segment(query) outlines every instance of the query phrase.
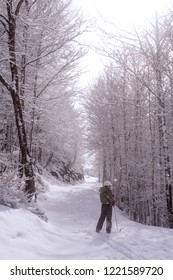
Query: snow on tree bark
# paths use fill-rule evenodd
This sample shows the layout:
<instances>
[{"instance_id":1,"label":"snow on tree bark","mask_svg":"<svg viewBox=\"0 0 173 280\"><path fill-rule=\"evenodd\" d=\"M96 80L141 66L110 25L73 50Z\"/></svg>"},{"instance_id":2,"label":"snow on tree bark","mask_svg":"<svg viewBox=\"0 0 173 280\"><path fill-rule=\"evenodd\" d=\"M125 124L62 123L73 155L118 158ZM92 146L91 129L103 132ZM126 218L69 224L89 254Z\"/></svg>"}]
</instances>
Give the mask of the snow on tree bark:
<instances>
[{"instance_id":1,"label":"snow on tree bark","mask_svg":"<svg viewBox=\"0 0 173 280\"><path fill-rule=\"evenodd\" d=\"M25 125L23 117L22 104L19 93L20 89L19 81L18 68L16 57L16 20L18 15L20 11L21 6L25 0L18 1L15 11L14 9L12 0L7 0L6 3L7 12L8 20L8 40L9 60L11 76L11 85L6 82L4 78L0 75L0 81L7 89L10 93L12 99L14 111L17 130L19 142L20 151L21 155L21 161L23 172L24 177L25 175L25 191L30 198L35 191L35 184L34 175L31 156L30 156L28 147L26 131Z\"/></svg>"}]
</instances>

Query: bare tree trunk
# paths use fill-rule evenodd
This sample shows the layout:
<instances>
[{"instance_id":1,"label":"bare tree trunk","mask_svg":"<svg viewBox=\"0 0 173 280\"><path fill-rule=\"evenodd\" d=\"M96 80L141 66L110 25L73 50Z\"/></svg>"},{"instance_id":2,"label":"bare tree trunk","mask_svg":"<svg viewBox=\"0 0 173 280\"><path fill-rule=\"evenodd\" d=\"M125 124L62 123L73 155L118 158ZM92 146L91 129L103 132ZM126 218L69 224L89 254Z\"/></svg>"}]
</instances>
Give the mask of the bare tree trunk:
<instances>
[{"instance_id":1,"label":"bare tree trunk","mask_svg":"<svg viewBox=\"0 0 173 280\"><path fill-rule=\"evenodd\" d=\"M36 68L35 72L34 81L34 86L33 101L31 115L31 120L30 137L30 153L32 153L33 136L34 131L34 127L36 115L36 106L37 92L37 88L38 74L38 70L40 62L39 57L41 54L41 44L42 38L42 34L41 32L37 54L37 58L35 68Z\"/></svg>"},{"instance_id":2,"label":"bare tree trunk","mask_svg":"<svg viewBox=\"0 0 173 280\"><path fill-rule=\"evenodd\" d=\"M124 186L126 191L126 195L127 203L128 213L132 219L133 212L132 203L132 191L131 186L129 182L129 171L128 152L128 144L129 138L127 126L127 93L126 82L127 84L126 78L127 80L126 73L127 75L126 70L123 66L124 78L123 76L122 93L122 109L123 127L122 129L123 133L123 142L124 151L123 149L124 159L123 167L124 173L124 181L123 188Z\"/></svg>"},{"instance_id":3,"label":"bare tree trunk","mask_svg":"<svg viewBox=\"0 0 173 280\"><path fill-rule=\"evenodd\" d=\"M159 196L156 184L155 183L155 166L156 162L155 149L155 144L156 146L155 139L155 123L152 122L153 117L152 117L151 98L151 94L149 91L149 130L150 134L151 150L151 185L152 193L151 202L151 206L152 210L150 216L151 224L156 226L157 225L158 225L157 216L158 212L157 209L158 208L157 201L157 197Z\"/></svg>"},{"instance_id":4,"label":"bare tree trunk","mask_svg":"<svg viewBox=\"0 0 173 280\"><path fill-rule=\"evenodd\" d=\"M173 216L173 211L172 206L173 208L172 201L172 186L171 169L169 151L168 143L167 130L165 111L165 107L164 94L162 86L162 81L161 60L161 50L159 34L158 19L156 19L156 70L155 68L156 74L156 87L158 98L159 107L158 112L158 120L159 124L160 138L162 142L163 149L164 169L165 180L166 196L166 202L168 214L168 222L170 227L172 228L173 226L173 219L172 214Z\"/></svg>"},{"instance_id":5,"label":"bare tree trunk","mask_svg":"<svg viewBox=\"0 0 173 280\"><path fill-rule=\"evenodd\" d=\"M12 86L7 83L0 74L0 82L7 88L10 93L12 100L14 109L15 119L17 130L20 150L21 156L21 161L23 170L25 177L25 191L30 197L35 191L35 183L33 170L31 157L29 151L27 142L27 138L25 125L23 117L22 103L20 97L19 78L18 73L18 69L16 57L16 20L20 10L22 4L23 4L24 0L19 0L15 11L13 11L13 0L7 0L6 3L8 19L8 40L9 58L10 64L11 78Z\"/></svg>"}]
</instances>

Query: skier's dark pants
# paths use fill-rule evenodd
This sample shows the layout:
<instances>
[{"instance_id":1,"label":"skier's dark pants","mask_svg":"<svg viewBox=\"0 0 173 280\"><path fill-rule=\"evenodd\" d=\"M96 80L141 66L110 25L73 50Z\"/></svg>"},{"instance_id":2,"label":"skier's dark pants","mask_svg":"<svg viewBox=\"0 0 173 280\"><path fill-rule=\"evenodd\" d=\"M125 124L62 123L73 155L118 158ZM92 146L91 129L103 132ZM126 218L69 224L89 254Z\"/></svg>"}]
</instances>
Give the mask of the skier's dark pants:
<instances>
[{"instance_id":1,"label":"skier's dark pants","mask_svg":"<svg viewBox=\"0 0 173 280\"><path fill-rule=\"evenodd\" d=\"M101 210L101 214L97 224L96 229L97 232L101 230L103 226L103 224L105 220L106 217L106 231L109 232L111 231L112 223L112 205L110 204L102 204Z\"/></svg>"}]
</instances>

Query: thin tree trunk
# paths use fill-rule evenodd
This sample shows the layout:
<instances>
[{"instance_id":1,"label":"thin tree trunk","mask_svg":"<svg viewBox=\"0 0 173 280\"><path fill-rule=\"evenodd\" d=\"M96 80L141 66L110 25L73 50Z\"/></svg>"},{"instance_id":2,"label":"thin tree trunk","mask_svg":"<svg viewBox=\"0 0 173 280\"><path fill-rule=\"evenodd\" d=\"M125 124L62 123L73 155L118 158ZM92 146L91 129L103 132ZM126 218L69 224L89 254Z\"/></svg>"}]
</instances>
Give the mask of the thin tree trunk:
<instances>
[{"instance_id":1,"label":"thin tree trunk","mask_svg":"<svg viewBox=\"0 0 173 280\"><path fill-rule=\"evenodd\" d=\"M167 128L166 124L165 107L164 94L162 86L162 82L161 61L161 51L159 34L158 19L156 19L156 70L155 68L156 74L156 87L158 98L159 107L158 112L158 120L159 124L160 138L162 142L163 148L164 169L165 180L166 196L166 203L168 215L168 219L169 227L173 228L173 219L172 214L173 216L172 206L173 208L172 201L172 186L171 169L169 151L167 135Z\"/></svg>"}]
</instances>

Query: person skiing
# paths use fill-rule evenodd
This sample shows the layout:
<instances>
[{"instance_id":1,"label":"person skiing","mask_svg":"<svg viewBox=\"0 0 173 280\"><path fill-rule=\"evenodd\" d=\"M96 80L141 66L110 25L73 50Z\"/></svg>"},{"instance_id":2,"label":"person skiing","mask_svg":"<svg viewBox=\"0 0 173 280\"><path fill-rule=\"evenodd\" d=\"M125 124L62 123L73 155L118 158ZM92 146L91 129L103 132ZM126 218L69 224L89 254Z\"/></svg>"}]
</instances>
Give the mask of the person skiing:
<instances>
[{"instance_id":1,"label":"person skiing","mask_svg":"<svg viewBox=\"0 0 173 280\"><path fill-rule=\"evenodd\" d=\"M96 232L98 232L102 229L104 221L105 221L106 218L106 232L109 233L111 232L112 222L112 206L116 205L115 204L114 197L112 193L111 188L112 185L110 181L105 181L103 185L104 186L99 189L100 194L101 208L101 214L96 227Z\"/></svg>"}]
</instances>

